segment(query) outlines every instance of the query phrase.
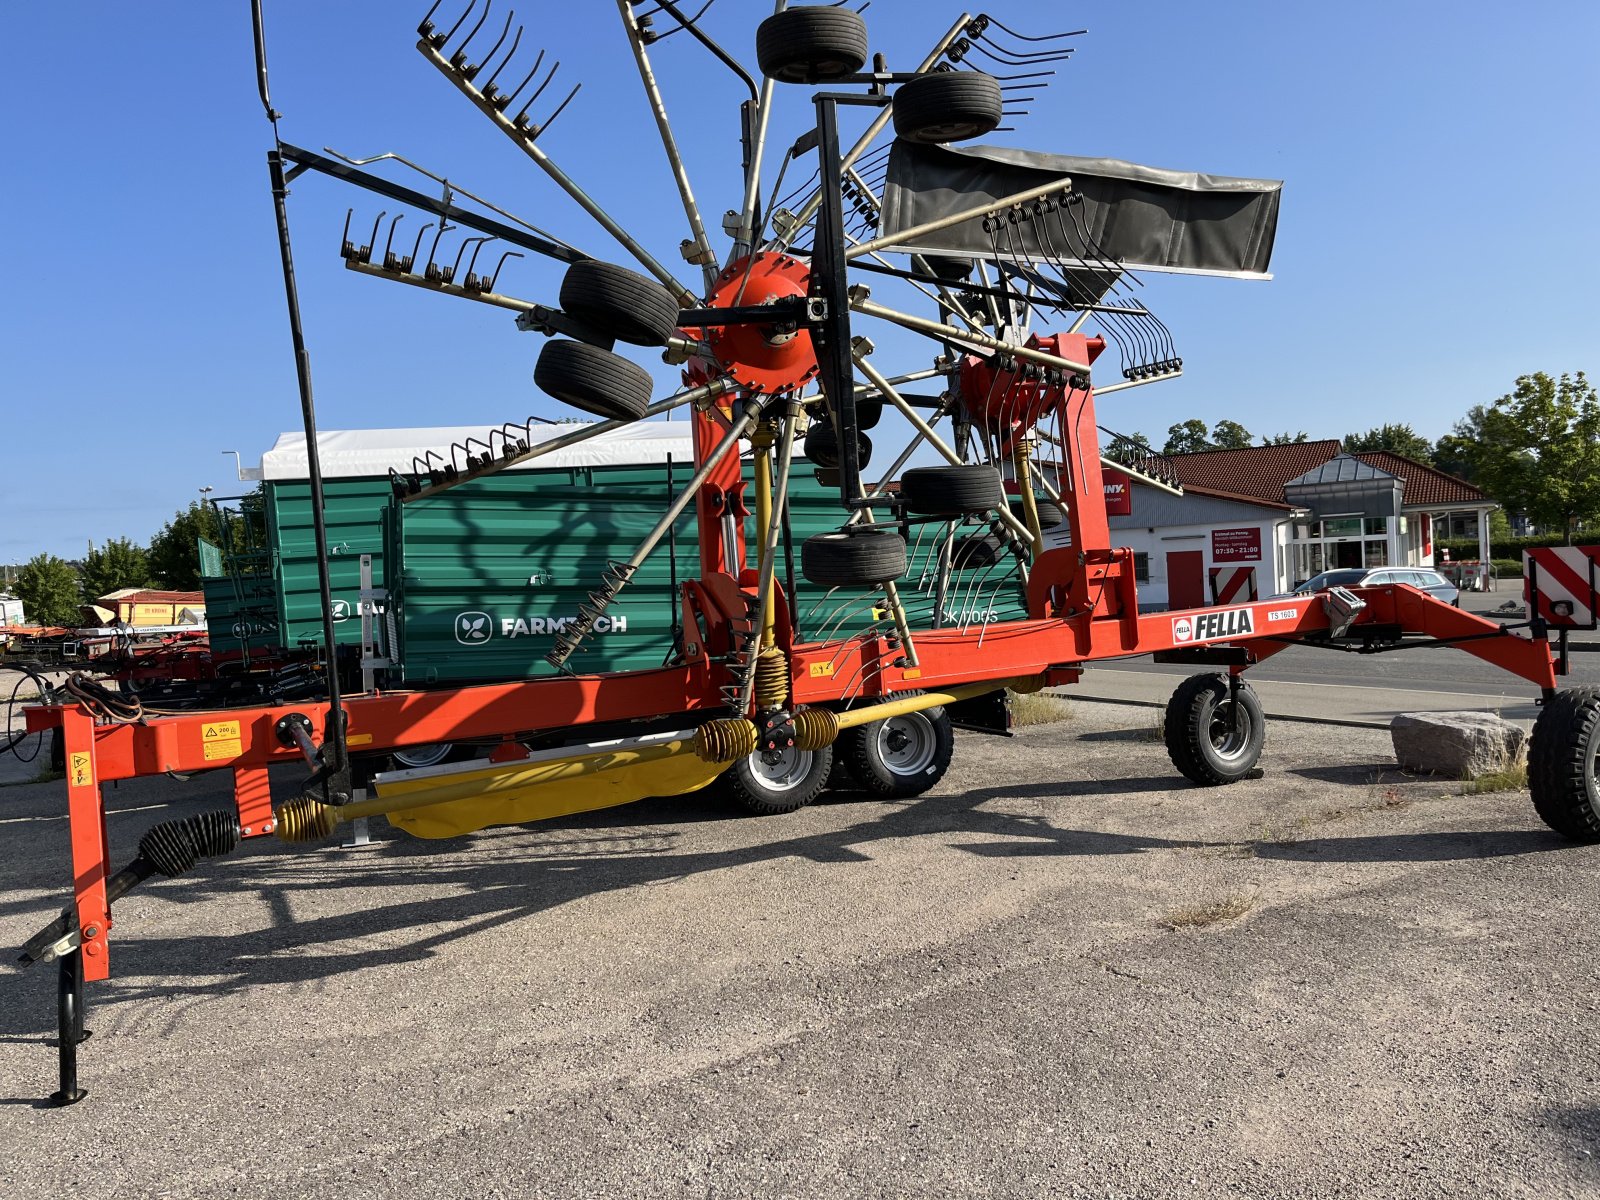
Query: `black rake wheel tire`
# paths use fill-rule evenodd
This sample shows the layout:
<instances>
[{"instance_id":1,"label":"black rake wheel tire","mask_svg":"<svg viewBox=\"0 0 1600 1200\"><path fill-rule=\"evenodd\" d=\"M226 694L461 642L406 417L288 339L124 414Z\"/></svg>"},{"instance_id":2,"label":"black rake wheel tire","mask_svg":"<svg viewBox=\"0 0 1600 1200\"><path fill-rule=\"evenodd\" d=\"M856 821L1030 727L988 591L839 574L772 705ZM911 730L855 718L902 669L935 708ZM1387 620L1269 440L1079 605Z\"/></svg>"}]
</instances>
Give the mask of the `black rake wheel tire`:
<instances>
[{"instance_id":1,"label":"black rake wheel tire","mask_svg":"<svg viewBox=\"0 0 1600 1200\"><path fill-rule=\"evenodd\" d=\"M992 534L970 534L956 540L952 548L951 563L953 570L985 569L995 566L1008 556L1000 537Z\"/></svg>"},{"instance_id":2,"label":"black rake wheel tire","mask_svg":"<svg viewBox=\"0 0 1600 1200\"><path fill-rule=\"evenodd\" d=\"M1059 505L1049 499L1039 498L1035 501L1041 530L1049 530L1062 524L1065 519L1065 514ZM1018 520L1025 520L1025 511L1021 499L1011 500L1011 511Z\"/></svg>"},{"instance_id":3,"label":"black rake wheel tire","mask_svg":"<svg viewBox=\"0 0 1600 1200\"><path fill-rule=\"evenodd\" d=\"M1164 739L1172 763L1187 779L1204 786L1217 786L1242 780L1255 768L1265 742L1265 718L1258 698L1249 684L1242 681L1238 687L1240 728L1234 729L1228 677L1220 674L1199 674L1182 681L1167 704L1164 723Z\"/></svg>"},{"instance_id":4,"label":"black rake wheel tire","mask_svg":"<svg viewBox=\"0 0 1600 1200\"><path fill-rule=\"evenodd\" d=\"M596 260L581 260L570 265L560 285L559 300L561 310L621 341L643 346L661 346L676 333L680 309L675 298L657 281L617 265Z\"/></svg>"},{"instance_id":5,"label":"black rake wheel tire","mask_svg":"<svg viewBox=\"0 0 1600 1200\"><path fill-rule=\"evenodd\" d=\"M1536 813L1551 829L1569 839L1587 843L1600 842L1600 790L1596 781L1596 762L1600 741L1600 688L1561 689L1543 705L1534 725L1529 749L1528 770L1529 787Z\"/></svg>"},{"instance_id":6,"label":"black rake wheel tire","mask_svg":"<svg viewBox=\"0 0 1600 1200\"><path fill-rule=\"evenodd\" d=\"M833 747L806 752L792 747L770 752L759 751L735 762L719 776L719 787L724 796L749 813L763 816L790 813L811 803L829 782L834 760Z\"/></svg>"},{"instance_id":7,"label":"black rake wheel tire","mask_svg":"<svg viewBox=\"0 0 1600 1200\"><path fill-rule=\"evenodd\" d=\"M900 85L893 96L893 122L897 136L907 141L924 144L939 144L967 140L993 131L1002 120L1003 98L998 80L988 74L972 71L940 71L917 77Z\"/></svg>"},{"instance_id":8,"label":"black rake wheel tire","mask_svg":"<svg viewBox=\"0 0 1600 1200\"><path fill-rule=\"evenodd\" d=\"M803 452L806 459L815 465L826 468L836 468L840 466L840 445L837 432L831 422L825 419L812 424L807 431L803 445ZM871 440L865 433L857 432L858 466L865 467L870 461L873 449Z\"/></svg>"},{"instance_id":9,"label":"black rake wheel tire","mask_svg":"<svg viewBox=\"0 0 1600 1200\"><path fill-rule=\"evenodd\" d=\"M809 84L840 78L860 71L866 62L868 54L868 35L866 25L861 15L853 10L819 5L789 8L762 21L756 31L757 60L763 74L779 82Z\"/></svg>"},{"instance_id":10,"label":"black rake wheel tire","mask_svg":"<svg viewBox=\"0 0 1600 1200\"><path fill-rule=\"evenodd\" d=\"M954 745L953 729L944 707L936 707L878 721L843 731L834 750L848 765L850 776L859 789L886 799L902 799L924 794L942 779L951 763ZM924 693L902 691L891 698L896 700Z\"/></svg>"},{"instance_id":11,"label":"black rake wheel tire","mask_svg":"<svg viewBox=\"0 0 1600 1200\"><path fill-rule=\"evenodd\" d=\"M576 408L604 418L633 421L643 417L649 404L652 387L651 376L643 368L611 352L582 342L561 339L548 342L542 350L534 371L535 385L551 396Z\"/></svg>"},{"instance_id":12,"label":"black rake wheel tire","mask_svg":"<svg viewBox=\"0 0 1600 1200\"><path fill-rule=\"evenodd\" d=\"M875 532L856 534L833 532L811 536L802 545L802 575L809 582L822 587L873 586L899 579L907 571L907 545L897 533Z\"/></svg>"},{"instance_id":13,"label":"black rake wheel tire","mask_svg":"<svg viewBox=\"0 0 1600 1200\"><path fill-rule=\"evenodd\" d=\"M1007 503L1001 476L994 468L979 464L913 468L902 473L900 484L901 495L909 511L923 515L959 516L1001 509Z\"/></svg>"},{"instance_id":14,"label":"black rake wheel tire","mask_svg":"<svg viewBox=\"0 0 1600 1200\"><path fill-rule=\"evenodd\" d=\"M951 284L965 282L972 274L976 266L975 259L955 256L936 255L928 255L925 260L933 275L943 282Z\"/></svg>"}]
</instances>

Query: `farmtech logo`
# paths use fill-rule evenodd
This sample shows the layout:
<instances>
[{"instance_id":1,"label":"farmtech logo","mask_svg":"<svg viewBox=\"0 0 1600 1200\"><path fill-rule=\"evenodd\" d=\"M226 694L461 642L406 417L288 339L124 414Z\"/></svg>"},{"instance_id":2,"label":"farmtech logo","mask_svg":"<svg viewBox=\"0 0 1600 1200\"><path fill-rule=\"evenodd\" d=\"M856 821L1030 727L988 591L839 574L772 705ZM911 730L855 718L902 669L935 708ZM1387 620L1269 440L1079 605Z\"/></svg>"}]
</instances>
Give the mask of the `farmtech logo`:
<instances>
[{"instance_id":1,"label":"farmtech logo","mask_svg":"<svg viewBox=\"0 0 1600 1200\"><path fill-rule=\"evenodd\" d=\"M480 645L492 640L497 628L500 635L509 640L525 637L555 636L568 628L577 619L572 616L529 616L496 619L493 615L479 611L458 613L454 619L455 637L458 643L465 645ZM595 634L627 633L628 617L602 615L594 620L590 630Z\"/></svg>"}]
</instances>

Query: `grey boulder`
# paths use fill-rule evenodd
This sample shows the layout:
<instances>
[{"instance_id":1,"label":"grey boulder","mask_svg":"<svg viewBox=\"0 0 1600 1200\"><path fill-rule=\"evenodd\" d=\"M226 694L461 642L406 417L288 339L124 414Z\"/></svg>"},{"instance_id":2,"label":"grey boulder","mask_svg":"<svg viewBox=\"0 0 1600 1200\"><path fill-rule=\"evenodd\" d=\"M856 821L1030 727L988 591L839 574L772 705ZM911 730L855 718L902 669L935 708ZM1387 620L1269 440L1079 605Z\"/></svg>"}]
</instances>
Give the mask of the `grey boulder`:
<instances>
[{"instance_id":1,"label":"grey boulder","mask_svg":"<svg viewBox=\"0 0 1600 1200\"><path fill-rule=\"evenodd\" d=\"M1521 728L1492 713L1470 711L1402 713L1391 720L1391 735L1398 764L1405 770L1467 780L1506 769L1521 760L1525 753L1526 735Z\"/></svg>"}]
</instances>

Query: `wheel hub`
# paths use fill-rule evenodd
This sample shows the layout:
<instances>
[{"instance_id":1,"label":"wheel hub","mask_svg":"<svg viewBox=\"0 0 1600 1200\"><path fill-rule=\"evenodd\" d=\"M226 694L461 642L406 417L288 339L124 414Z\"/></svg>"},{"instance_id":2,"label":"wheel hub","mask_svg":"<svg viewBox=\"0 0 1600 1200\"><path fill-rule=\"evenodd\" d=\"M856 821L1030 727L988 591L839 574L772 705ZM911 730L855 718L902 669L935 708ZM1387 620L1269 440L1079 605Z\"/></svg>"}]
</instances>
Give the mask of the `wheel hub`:
<instances>
[{"instance_id":1,"label":"wheel hub","mask_svg":"<svg viewBox=\"0 0 1600 1200\"><path fill-rule=\"evenodd\" d=\"M816 376L819 369L810 331L797 318L768 325L751 323L708 327L705 336L722 372L748 390L775 393L798 389ZM809 290L810 272L809 263L785 254L762 252L733 262L719 275L709 300L711 309L765 305L779 300L804 299Z\"/></svg>"}]
</instances>

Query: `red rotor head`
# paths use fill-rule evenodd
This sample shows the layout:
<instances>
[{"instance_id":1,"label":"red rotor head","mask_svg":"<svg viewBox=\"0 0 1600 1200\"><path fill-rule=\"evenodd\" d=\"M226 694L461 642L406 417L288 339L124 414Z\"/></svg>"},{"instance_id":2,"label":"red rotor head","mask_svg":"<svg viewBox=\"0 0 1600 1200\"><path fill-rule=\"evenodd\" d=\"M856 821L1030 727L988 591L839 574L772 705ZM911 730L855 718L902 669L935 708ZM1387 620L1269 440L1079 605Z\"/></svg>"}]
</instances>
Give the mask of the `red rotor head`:
<instances>
[{"instance_id":1,"label":"red rotor head","mask_svg":"<svg viewBox=\"0 0 1600 1200\"><path fill-rule=\"evenodd\" d=\"M962 403L973 423L1009 434L1022 432L1034 427L1043 415L1062 401L1068 384L1059 380L1051 382L1045 378L1051 367L1017 358L1010 369L998 369L990 359L967 354L961 362L960 381ZM1032 334L1025 347L1073 361L1092 362L1105 347L1103 338L1063 333L1042 338Z\"/></svg>"},{"instance_id":2,"label":"red rotor head","mask_svg":"<svg viewBox=\"0 0 1600 1200\"><path fill-rule=\"evenodd\" d=\"M739 324L706 328L706 340L723 372L747 390L775 394L800 388L816 376L819 369L810 331L799 321L793 329L786 325ZM785 254L763 252L731 263L718 277L707 307L716 308L757 305L807 295L810 276L809 263Z\"/></svg>"}]
</instances>

